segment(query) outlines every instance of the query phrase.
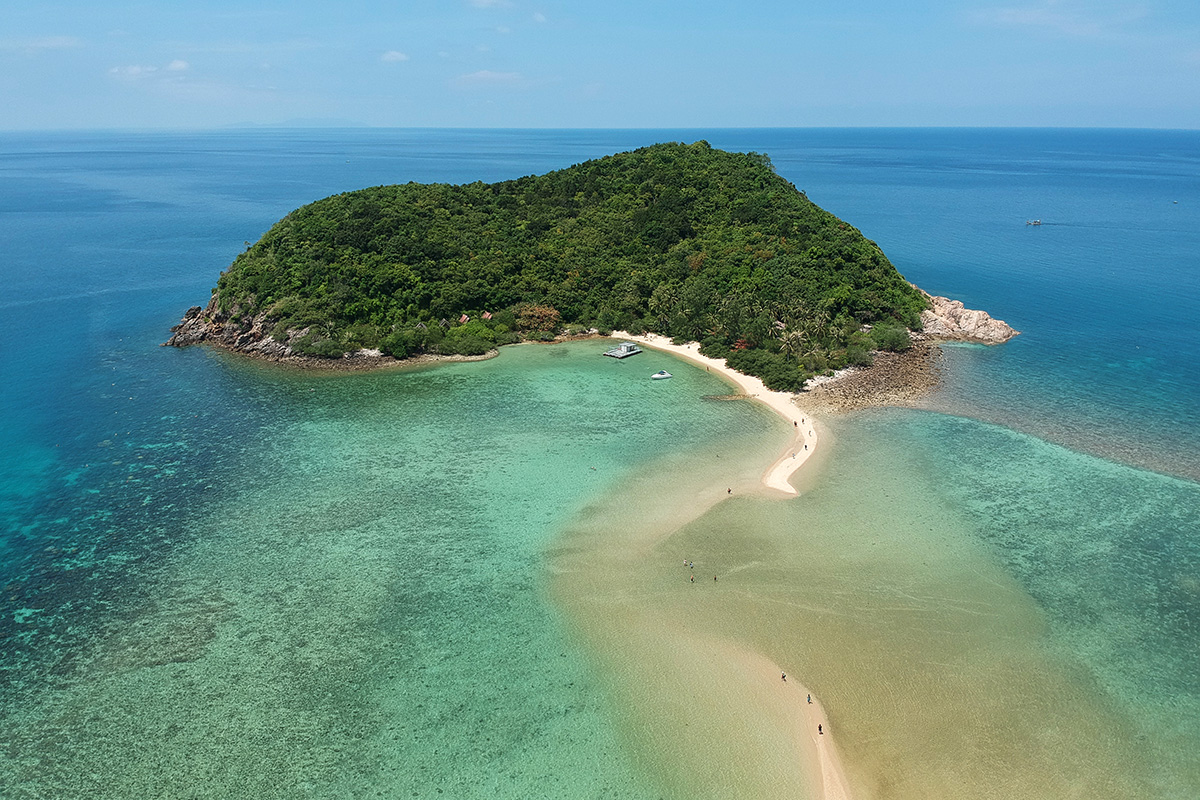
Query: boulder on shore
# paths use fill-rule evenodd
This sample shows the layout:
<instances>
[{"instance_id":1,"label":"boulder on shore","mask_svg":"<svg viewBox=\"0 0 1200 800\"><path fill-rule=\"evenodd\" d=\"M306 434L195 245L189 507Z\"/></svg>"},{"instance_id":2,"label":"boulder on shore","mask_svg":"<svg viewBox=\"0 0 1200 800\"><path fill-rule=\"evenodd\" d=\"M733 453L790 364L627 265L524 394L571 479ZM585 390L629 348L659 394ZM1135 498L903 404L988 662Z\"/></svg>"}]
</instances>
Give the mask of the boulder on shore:
<instances>
[{"instance_id":1,"label":"boulder on shore","mask_svg":"<svg viewBox=\"0 0 1200 800\"><path fill-rule=\"evenodd\" d=\"M924 335L929 338L976 342L990 345L1003 343L1020 333L1001 320L994 319L986 311L966 309L963 302L925 293L932 308L921 313Z\"/></svg>"}]
</instances>

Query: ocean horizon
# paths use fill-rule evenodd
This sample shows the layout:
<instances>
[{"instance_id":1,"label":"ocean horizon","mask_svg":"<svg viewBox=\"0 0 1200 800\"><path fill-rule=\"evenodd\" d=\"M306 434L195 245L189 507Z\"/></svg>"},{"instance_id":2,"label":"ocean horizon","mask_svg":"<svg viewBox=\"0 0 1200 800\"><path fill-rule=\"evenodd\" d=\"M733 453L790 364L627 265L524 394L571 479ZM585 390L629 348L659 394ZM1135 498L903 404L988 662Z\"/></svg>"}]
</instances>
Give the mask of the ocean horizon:
<instances>
[{"instance_id":1,"label":"ocean horizon","mask_svg":"<svg viewBox=\"0 0 1200 800\"><path fill-rule=\"evenodd\" d=\"M737 736L748 689L713 670L704 650L756 653L806 683L828 711L856 797L1197 797L1200 788L1200 335L1200 131L1127 129L936 128L583 130L255 128L211 132L0 132L0 241L4 254L0 495L0 784L6 797L568 796L583 797L769 796L783 761L771 741ZM716 377L659 352L618 363L587 341L503 348L496 359L357 374L322 374L251 361L216 349L159 347L188 306L205 304L221 270L288 211L331 194L390 182L496 182L659 142L700 140L722 149L760 152L815 203L861 229L916 286L988 311L1022 332L1004 346L944 345L941 388L916 409L882 409L823 419L821 451L794 501L759 496L749 489L787 441L782 422L755 403L720 401L729 388ZM737 494L698 513L696 498L728 484ZM721 579L691 587L680 559ZM643 379L665 367L672 381Z\"/></svg>"}]
</instances>

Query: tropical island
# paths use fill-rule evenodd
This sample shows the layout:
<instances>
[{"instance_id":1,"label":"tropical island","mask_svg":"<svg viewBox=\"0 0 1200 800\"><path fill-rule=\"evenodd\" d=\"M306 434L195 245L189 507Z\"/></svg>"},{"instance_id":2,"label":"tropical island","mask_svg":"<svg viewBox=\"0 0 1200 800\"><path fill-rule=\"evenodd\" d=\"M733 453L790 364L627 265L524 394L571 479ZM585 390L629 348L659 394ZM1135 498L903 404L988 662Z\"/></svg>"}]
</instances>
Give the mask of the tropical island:
<instances>
[{"instance_id":1,"label":"tropical island","mask_svg":"<svg viewBox=\"0 0 1200 800\"><path fill-rule=\"evenodd\" d=\"M378 362L422 356L480 356L508 343L552 340L563 334L651 333L700 344L700 352L779 391L797 392L814 376L872 363L875 353L908 350L913 332L929 328L942 337L1002 342L1016 332L996 320L927 294L904 280L879 247L854 227L820 208L775 171L765 154L724 152L701 142L659 144L546 173L497 183L389 185L338 194L299 208L278 222L222 272L207 307L191 307L167 344L179 346L205 342L257 356L320 363L354 356Z\"/></svg>"}]
</instances>

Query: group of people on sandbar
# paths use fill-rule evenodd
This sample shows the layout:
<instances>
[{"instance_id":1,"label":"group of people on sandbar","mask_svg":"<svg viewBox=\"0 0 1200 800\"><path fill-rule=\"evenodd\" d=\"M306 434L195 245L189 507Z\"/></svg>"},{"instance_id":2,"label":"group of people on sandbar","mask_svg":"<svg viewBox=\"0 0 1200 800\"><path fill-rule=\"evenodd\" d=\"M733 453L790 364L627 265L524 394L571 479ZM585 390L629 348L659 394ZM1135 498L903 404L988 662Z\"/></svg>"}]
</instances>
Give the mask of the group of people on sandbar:
<instances>
[{"instance_id":1,"label":"group of people on sandbar","mask_svg":"<svg viewBox=\"0 0 1200 800\"><path fill-rule=\"evenodd\" d=\"M781 671L781 680L785 683L787 680L787 676L785 671ZM818 727L818 734L823 736L823 724L819 723L817 727ZM808 693L806 700L807 704L812 704L812 698L811 693Z\"/></svg>"},{"instance_id":2,"label":"group of people on sandbar","mask_svg":"<svg viewBox=\"0 0 1200 800\"><path fill-rule=\"evenodd\" d=\"M694 564L692 561L685 559L683 562L684 566L690 570L695 570L694 569ZM689 582L694 583L695 581L694 571L692 571L689 577ZM718 576L714 574L714 582L718 582Z\"/></svg>"}]
</instances>

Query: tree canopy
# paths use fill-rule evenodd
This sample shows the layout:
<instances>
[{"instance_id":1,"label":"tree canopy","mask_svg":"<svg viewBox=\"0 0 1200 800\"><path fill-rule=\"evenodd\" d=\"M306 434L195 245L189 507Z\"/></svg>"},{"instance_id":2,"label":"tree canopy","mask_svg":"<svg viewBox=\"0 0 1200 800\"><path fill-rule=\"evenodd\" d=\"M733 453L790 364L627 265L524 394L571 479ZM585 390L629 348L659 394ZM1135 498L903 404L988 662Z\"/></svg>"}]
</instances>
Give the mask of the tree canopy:
<instances>
[{"instance_id":1,"label":"tree canopy","mask_svg":"<svg viewBox=\"0 0 1200 800\"><path fill-rule=\"evenodd\" d=\"M774 171L766 155L718 151L702 141L693 144L665 143L598 159L546 174L490 184L406 184L374 187L332 196L297 209L278 222L220 276L215 299L222 312L267 319L277 340L308 330L293 346L315 355L335 355L358 346L377 346L400 357L418 351L501 344L523 335L545 336L559 325L650 331L703 343L706 353L736 355L755 374L771 374L776 388L799 388L807 375L861 361L884 340L899 342L896 333L917 325L926 301L894 268L879 248L853 227L818 207Z\"/></svg>"}]
</instances>

